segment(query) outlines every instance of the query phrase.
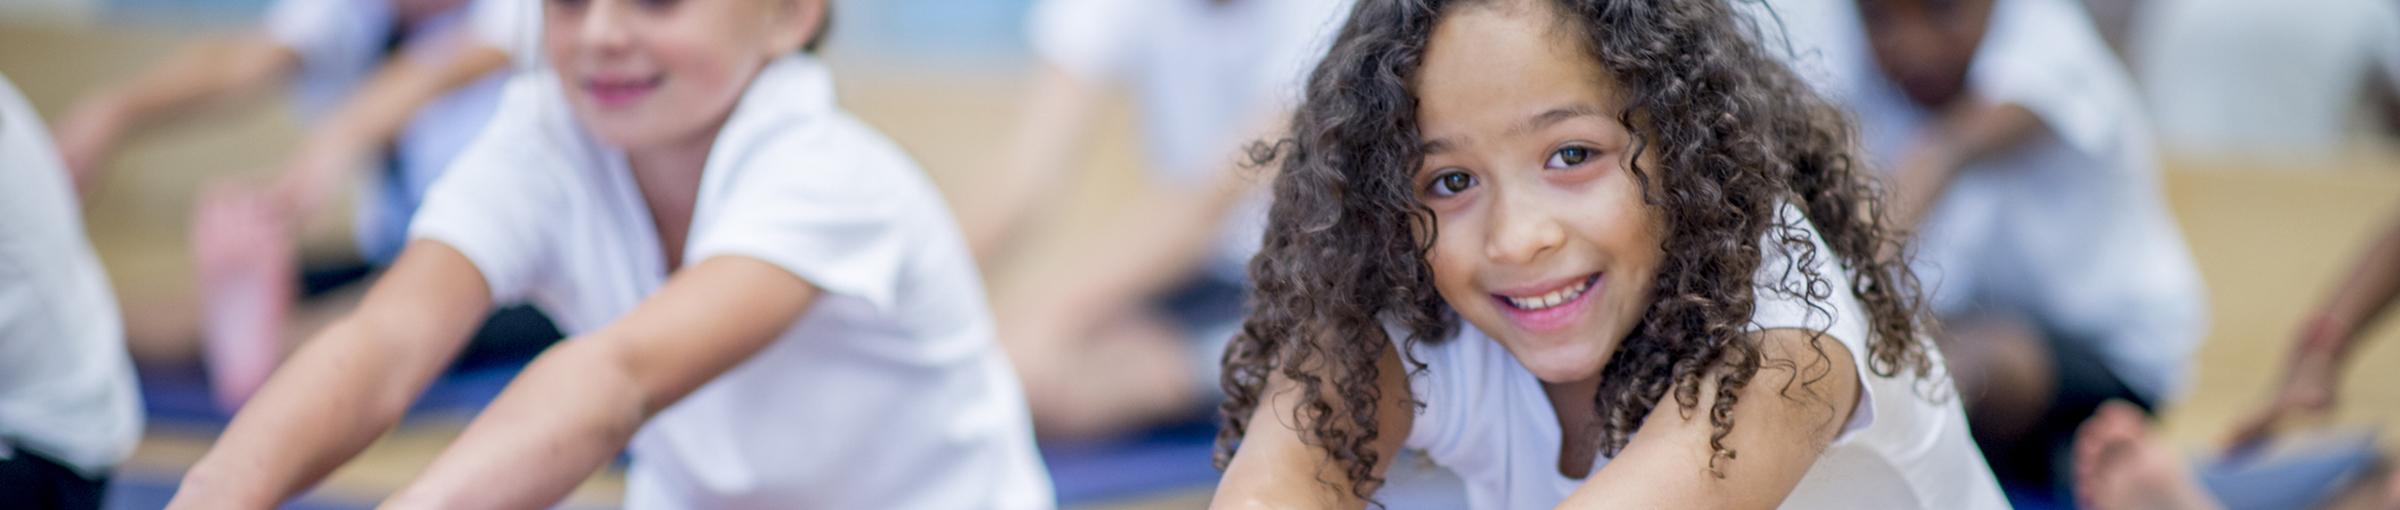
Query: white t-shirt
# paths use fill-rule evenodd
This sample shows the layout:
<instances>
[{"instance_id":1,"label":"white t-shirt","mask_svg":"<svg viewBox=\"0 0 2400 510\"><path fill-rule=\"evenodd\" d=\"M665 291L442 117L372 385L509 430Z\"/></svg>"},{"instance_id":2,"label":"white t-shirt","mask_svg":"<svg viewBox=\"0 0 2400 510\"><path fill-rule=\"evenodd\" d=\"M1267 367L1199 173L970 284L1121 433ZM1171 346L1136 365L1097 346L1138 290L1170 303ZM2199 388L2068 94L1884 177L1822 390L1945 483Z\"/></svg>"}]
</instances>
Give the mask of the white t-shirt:
<instances>
[{"instance_id":1,"label":"white t-shirt","mask_svg":"<svg viewBox=\"0 0 2400 510\"><path fill-rule=\"evenodd\" d=\"M2296 2L2265 2L2253 0L2183 0L2155 3L2137 34L2137 68L2159 126L2161 143L2175 153L2197 158L2232 156L2266 159L2283 163L2326 159L2358 132L2367 104L2370 78L2381 77L2388 83L2400 84L2400 10L2390 0L2316 0Z\"/></svg>"},{"instance_id":2,"label":"white t-shirt","mask_svg":"<svg viewBox=\"0 0 2400 510\"><path fill-rule=\"evenodd\" d=\"M1041 0L1029 17L1033 51L1043 60L1084 81L1127 86L1138 111L1147 162L1155 183L1176 188L1203 184L1240 162L1254 123L1299 104L1307 76L1329 47L1351 4L1346 0L1237 0L1221 3L1199 0ZM1262 191L1241 202L1221 223L1208 265L1209 274L1233 281L1246 281L1246 265L1262 244L1267 199Z\"/></svg>"},{"instance_id":3,"label":"white t-shirt","mask_svg":"<svg viewBox=\"0 0 2400 510\"><path fill-rule=\"evenodd\" d=\"M1937 312L1955 314L1981 306L2006 306L2031 315L2056 331L2091 341L2117 377L2155 404L2170 404L2189 379L2190 361L2205 334L2205 294L2195 264L2165 201L2148 123L2132 85L2079 6L2060 0L1998 0L1968 77L1970 90L1992 100L2024 106L2044 122L2047 133L2009 153L1962 170L1924 219L1915 266ZM1887 174L1933 116L1914 104L1884 77L1872 59L1854 3L1846 0L1776 0L1771 4L1786 23L1798 72L1855 112L1873 164Z\"/></svg>"},{"instance_id":4,"label":"white t-shirt","mask_svg":"<svg viewBox=\"0 0 2400 510\"><path fill-rule=\"evenodd\" d=\"M408 27L402 27L390 0L278 0L268 11L264 28L269 37L300 55L300 65L294 85L296 105L307 122L319 122L367 82L378 68L401 52L423 49L440 53L466 50L458 41L473 40L509 51L522 69L537 54L539 35L539 0L463 0L461 6L431 16ZM506 73L496 73L430 101L416 112L395 139L390 161L377 161L357 207L355 235L361 254L369 261L389 262L404 242L407 222L432 182L477 135L498 104ZM456 39L449 36L468 29L477 37ZM523 13L528 8L533 13L529 23Z\"/></svg>"},{"instance_id":5,"label":"white t-shirt","mask_svg":"<svg viewBox=\"0 0 2400 510\"><path fill-rule=\"evenodd\" d=\"M0 76L0 184L0 237L0 460L14 456L16 450L40 452L87 476L102 476L132 453L142 431L143 412L117 306L104 271L85 236L74 189L39 116L4 76Z\"/></svg>"},{"instance_id":6,"label":"white t-shirt","mask_svg":"<svg viewBox=\"0 0 2400 510\"><path fill-rule=\"evenodd\" d=\"M1807 279L1797 270L1786 272L1790 257L1771 228L1763 244L1752 330L1801 329L1826 332L1850 351L1861 383L1860 399L1842 430L1784 502L1784 508L1969 509L2007 509L1997 483L1968 432L1965 417L1946 376L1938 373L1921 380L1906 370L1893 377L1876 376L1869 368L1867 316L1847 287L1850 276L1811 225L1799 219L1817 250L1811 267L1836 285L1826 313L1814 312L1805 301L1775 289L1807 289ZM1455 339L1419 346L1414 353L1427 367L1410 378L1412 395L1422 403L1405 443L1463 479L1471 507L1481 509L1554 508L1584 482L1559 473L1557 467L1563 437L1555 412L1539 380L1504 347L1468 324ZM1797 207L1785 206L1778 219L1801 217ZM1596 459L1592 473L1606 468L1607 457ZM1939 368L1938 352L1926 347Z\"/></svg>"},{"instance_id":7,"label":"white t-shirt","mask_svg":"<svg viewBox=\"0 0 2400 510\"><path fill-rule=\"evenodd\" d=\"M783 268L821 289L824 295L779 340L652 418L632 439L627 505L632 508L1046 508L1054 505L1049 480L1036 453L1020 384L995 340L976 269L939 195L915 164L891 141L837 108L831 75L816 59L797 55L776 59L753 80L716 138L704 167L683 259L692 262L728 255L755 258ZM501 303L529 299L571 335L595 330L625 314L655 291L668 275L657 234L622 151L602 145L574 120L555 73L526 73L510 83L504 106L490 129L436 186L416 220L413 235L451 245L472 260Z\"/></svg>"},{"instance_id":8,"label":"white t-shirt","mask_svg":"<svg viewBox=\"0 0 2400 510\"><path fill-rule=\"evenodd\" d=\"M518 71L538 69L547 64L543 45L544 13L544 0L475 0L470 11L470 22L478 41L509 54L512 59L512 66Z\"/></svg>"}]
</instances>

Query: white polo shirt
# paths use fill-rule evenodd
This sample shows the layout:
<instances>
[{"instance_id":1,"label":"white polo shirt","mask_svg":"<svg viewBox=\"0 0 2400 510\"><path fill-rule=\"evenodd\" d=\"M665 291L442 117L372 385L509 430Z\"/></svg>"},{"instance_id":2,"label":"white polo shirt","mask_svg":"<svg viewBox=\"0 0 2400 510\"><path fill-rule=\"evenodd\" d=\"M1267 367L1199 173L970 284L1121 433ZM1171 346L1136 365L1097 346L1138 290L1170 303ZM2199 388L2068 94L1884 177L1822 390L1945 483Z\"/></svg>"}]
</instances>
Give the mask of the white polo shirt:
<instances>
[{"instance_id":1,"label":"white polo shirt","mask_svg":"<svg viewBox=\"0 0 2400 510\"><path fill-rule=\"evenodd\" d=\"M1047 508L1054 504L1049 480L1038 456L1018 380L994 339L979 276L940 196L900 147L837 108L831 75L817 60L798 55L779 58L760 71L715 139L704 168L682 260L695 262L722 255L750 257L782 267L824 291L822 296L780 339L651 419L632 439L628 508ZM621 150L602 145L576 122L554 73L542 70L513 80L496 121L432 191L414 224L414 236L454 246L474 263L501 303L529 299L571 335L592 331L616 320L652 294L668 277L656 230Z\"/></svg>"},{"instance_id":2,"label":"white polo shirt","mask_svg":"<svg viewBox=\"0 0 2400 510\"><path fill-rule=\"evenodd\" d=\"M85 236L76 194L41 119L4 76L0 76L0 184L0 237L0 460L28 450L54 459L88 477L102 476L132 453L142 432L143 414L118 308L104 271Z\"/></svg>"}]
</instances>

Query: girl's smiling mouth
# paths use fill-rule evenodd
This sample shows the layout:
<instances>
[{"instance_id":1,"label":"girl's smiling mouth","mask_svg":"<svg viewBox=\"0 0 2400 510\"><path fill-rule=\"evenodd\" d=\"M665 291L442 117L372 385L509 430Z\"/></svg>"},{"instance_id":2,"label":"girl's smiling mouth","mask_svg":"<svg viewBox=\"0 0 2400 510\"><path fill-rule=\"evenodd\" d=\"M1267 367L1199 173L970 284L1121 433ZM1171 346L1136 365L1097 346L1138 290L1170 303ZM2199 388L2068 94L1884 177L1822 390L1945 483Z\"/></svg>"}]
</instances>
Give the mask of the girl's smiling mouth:
<instances>
[{"instance_id":1,"label":"girl's smiling mouth","mask_svg":"<svg viewBox=\"0 0 2400 510\"><path fill-rule=\"evenodd\" d=\"M1601 285L1603 273L1592 273L1581 278L1559 283L1548 283L1491 294L1502 310L1522 329L1535 332L1558 330L1580 317L1583 306Z\"/></svg>"},{"instance_id":2,"label":"girl's smiling mouth","mask_svg":"<svg viewBox=\"0 0 2400 510\"><path fill-rule=\"evenodd\" d=\"M609 77L589 78L583 81L582 88L598 107L610 109L626 107L646 97L657 90L666 78L662 73L645 77L633 78Z\"/></svg>"}]
</instances>

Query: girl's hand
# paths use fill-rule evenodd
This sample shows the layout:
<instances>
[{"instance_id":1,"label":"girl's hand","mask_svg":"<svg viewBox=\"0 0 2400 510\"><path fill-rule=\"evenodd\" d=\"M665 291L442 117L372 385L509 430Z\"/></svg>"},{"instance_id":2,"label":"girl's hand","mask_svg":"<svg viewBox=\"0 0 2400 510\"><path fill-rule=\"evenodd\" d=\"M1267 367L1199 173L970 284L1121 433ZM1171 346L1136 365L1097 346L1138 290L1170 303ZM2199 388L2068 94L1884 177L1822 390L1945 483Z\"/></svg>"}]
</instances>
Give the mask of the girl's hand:
<instances>
[{"instance_id":1,"label":"girl's hand","mask_svg":"<svg viewBox=\"0 0 2400 510\"><path fill-rule=\"evenodd\" d=\"M87 196L97 177L98 169L124 133L124 116L116 101L101 99L83 102L75 107L54 128L54 142L79 194Z\"/></svg>"},{"instance_id":2,"label":"girl's hand","mask_svg":"<svg viewBox=\"0 0 2400 510\"><path fill-rule=\"evenodd\" d=\"M2346 329L2330 316L2319 315L2305 324L2298 340L2294 343L2293 352L2282 382L2269 402L2241 420L2227 447L2234 450L2242 450L2266 440L2296 422L2320 419L2330 411L2335 400L2339 381L2339 365L2336 355Z\"/></svg>"},{"instance_id":3,"label":"girl's hand","mask_svg":"<svg viewBox=\"0 0 2400 510\"><path fill-rule=\"evenodd\" d=\"M343 137L318 137L304 145L287 160L276 180L267 192L272 201L293 217L304 217L324 206L337 191L345 176L366 165L369 153L364 144L354 142Z\"/></svg>"}]
</instances>

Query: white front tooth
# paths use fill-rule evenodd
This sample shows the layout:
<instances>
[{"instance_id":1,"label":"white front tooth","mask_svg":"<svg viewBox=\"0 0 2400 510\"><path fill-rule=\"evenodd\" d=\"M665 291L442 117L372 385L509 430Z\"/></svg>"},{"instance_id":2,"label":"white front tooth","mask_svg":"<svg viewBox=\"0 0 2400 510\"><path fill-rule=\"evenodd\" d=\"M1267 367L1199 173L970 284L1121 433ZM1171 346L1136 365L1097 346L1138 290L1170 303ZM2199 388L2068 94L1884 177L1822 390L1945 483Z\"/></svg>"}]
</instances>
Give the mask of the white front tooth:
<instances>
[{"instance_id":1,"label":"white front tooth","mask_svg":"<svg viewBox=\"0 0 2400 510\"><path fill-rule=\"evenodd\" d=\"M1541 299L1543 308L1547 308L1555 306L1559 301L1557 294L1555 292L1550 294L1545 294Z\"/></svg>"}]
</instances>

